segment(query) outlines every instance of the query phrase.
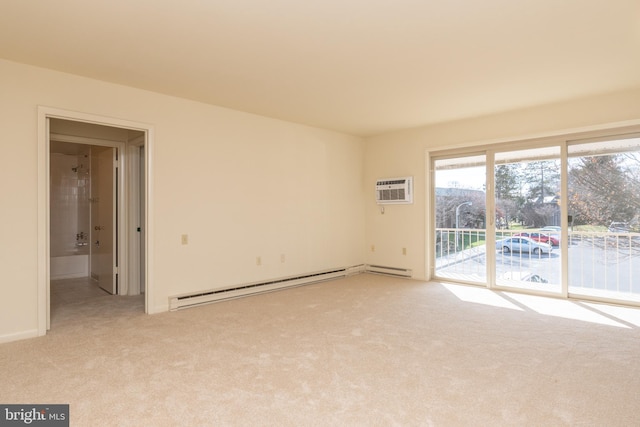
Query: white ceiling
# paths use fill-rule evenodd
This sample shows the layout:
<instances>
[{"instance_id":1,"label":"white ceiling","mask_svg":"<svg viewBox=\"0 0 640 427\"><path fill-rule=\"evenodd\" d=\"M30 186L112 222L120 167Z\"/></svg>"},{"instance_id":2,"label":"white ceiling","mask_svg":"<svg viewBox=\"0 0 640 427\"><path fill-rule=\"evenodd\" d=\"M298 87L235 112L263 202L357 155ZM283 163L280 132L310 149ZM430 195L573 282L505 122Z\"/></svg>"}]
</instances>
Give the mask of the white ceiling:
<instances>
[{"instance_id":1,"label":"white ceiling","mask_svg":"<svg viewBox=\"0 0 640 427\"><path fill-rule=\"evenodd\" d=\"M640 87L640 0L228 0L0 0L0 57L12 60L259 114L358 135L368 135Z\"/></svg>"}]
</instances>

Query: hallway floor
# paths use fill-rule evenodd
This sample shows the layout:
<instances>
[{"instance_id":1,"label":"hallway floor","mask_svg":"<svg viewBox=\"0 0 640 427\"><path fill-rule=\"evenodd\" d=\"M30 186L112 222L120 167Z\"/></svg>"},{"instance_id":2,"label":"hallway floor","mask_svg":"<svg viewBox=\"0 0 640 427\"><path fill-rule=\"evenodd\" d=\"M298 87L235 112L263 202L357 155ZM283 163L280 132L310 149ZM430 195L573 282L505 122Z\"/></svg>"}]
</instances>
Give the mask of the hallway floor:
<instances>
[{"instance_id":1,"label":"hallway floor","mask_svg":"<svg viewBox=\"0 0 640 427\"><path fill-rule=\"evenodd\" d=\"M51 299L52 305L60 305L66 303L73 303L78 302L87 298L93 298L108 295L110 295L101 289L95 281L88 277L81 278L51 280Z\"/></svg>"},{"instance_id":2,"label":"hallway floor","mask_svg":"<svg viewBox=\"0 0 640 427\"><path fill-rule=\"evenodd\" d=\"M131 305L134 311L139 307L140 313L144 313L144 295L129 297L118 296L109 294L98 286L97 282L89 277L80 278L52 280L50 288L51 290L51 322L52 328L64 320L73 321L74 315L79 314L91 306Z\"/></svg>"}]
</instances>

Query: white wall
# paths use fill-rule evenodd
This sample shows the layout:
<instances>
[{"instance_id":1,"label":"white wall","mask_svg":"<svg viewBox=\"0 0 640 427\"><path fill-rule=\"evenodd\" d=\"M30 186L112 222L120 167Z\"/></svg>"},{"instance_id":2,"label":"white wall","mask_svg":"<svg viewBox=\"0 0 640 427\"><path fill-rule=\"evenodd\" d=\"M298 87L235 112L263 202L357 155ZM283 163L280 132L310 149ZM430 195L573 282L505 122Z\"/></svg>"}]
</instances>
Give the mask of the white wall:
<instances>
[{"instance_id":1,"label":"white wall","mask_svg":"<svg viewBox=\"0 0 640 427\"><path fill-rule=\"evenodd\" d=\"M412 268L416 278L426 278L425 263L425 151L476 144L495 139L517 139L523 136L640 118L640 89L582 100L404 131L363 139L149 92L0 60L0 125L4 160L0 173L2 208L0 212L0 342L36 335L38 323L37 300L37 180L38 174L37 105L152 124L155 130L153 199L154 203L154 296L151 311L164 311L171 295L368 262L374 264ZM415 203L408 206L386 206L383 216L373 198L375 178L414 175ZM189 233L189 245L181 246L180 235ZM263 266L256 266L256 256L261 256Z\"/></svg>"},{"instance_id":2,"label":"white wall","mask_svg":"<svg viewBox=\"0 0 640 427\"><path fill-rule=\"evenodd\" d=\"M535 135L551 134L567 130L597 126L612 123L640 119L640 89L540 107L392 133L368 139L365 159L366 211L366 222L367 230L365 247L367 263L412 269L416 278L427 279L428 275L426 269L426 225L428 210L425 202L427 189L425 188L426 152L452 148L472 146L494 141L516 140ZM386 206L384 216L374 201L374 183L377 178L414 175L415 190L414 205ZM402 255L402 248L407 248L407 255ZM375 252L371 251L371 245L375 245Z\"/></svg>"},{"instance_id":3,"label":"white wall","mask_svg":"<svg viewBox=\"0 0 640 427\"><path fill-rule=\"evenodd\" d=\"M0 267L0 341L34 336L38 325L37 300L37 178L38 174L37 105L152 124L155 130L153 195L155 248L152 312L166 310L169 296L177 294L362 263L364 259L364 141L360 138L272 119L48 70L0 60L0 122L3 156L6 160L0 170L0 195L3 207L0 211ZM181 234L189 234L189 245L181 245ZM262 257L262 266L256 266L256 256Z\"/></svg>"}]
</instances>

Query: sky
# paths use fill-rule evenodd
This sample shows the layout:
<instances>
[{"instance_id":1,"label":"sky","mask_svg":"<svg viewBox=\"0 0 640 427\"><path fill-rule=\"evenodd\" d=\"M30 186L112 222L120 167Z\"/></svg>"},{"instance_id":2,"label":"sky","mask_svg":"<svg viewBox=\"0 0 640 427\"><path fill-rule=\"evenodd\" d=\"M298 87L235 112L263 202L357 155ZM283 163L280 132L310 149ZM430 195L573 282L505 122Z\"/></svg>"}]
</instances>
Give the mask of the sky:
<instances>
[{"instance_id":1,"label":"sky","mask_svg":"<svg viewBox=\"0 0 640 427\"><path fill-rule=\"evenodd\" d=\"M450 188L455 187L467 189L471 189L484 191L486 182L485 166L479 166L475 167L438 170L435 175L436 187L443 188Z\"/></svg>"}]
</instances>

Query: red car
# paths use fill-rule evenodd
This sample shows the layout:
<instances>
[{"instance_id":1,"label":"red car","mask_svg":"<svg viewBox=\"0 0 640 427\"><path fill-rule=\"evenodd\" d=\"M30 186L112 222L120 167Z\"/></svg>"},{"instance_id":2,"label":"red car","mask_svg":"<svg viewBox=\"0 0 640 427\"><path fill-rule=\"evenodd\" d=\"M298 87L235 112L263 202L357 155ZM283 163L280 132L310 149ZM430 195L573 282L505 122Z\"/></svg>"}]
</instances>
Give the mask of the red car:
<instances>
[{"instance_id":1,"label":"red car","mask_svg":"<svg viewBox=\"0 0 640 427\"><path fill-rule=\"evenodd\" d=\"M552 236L546 234L535 232L530 233L528 232L522 232L514 235L519 236L528 237L532 240L544 243L548 243L554 246L559 246L559 240Z\"/></svg>"}]
</instances>

